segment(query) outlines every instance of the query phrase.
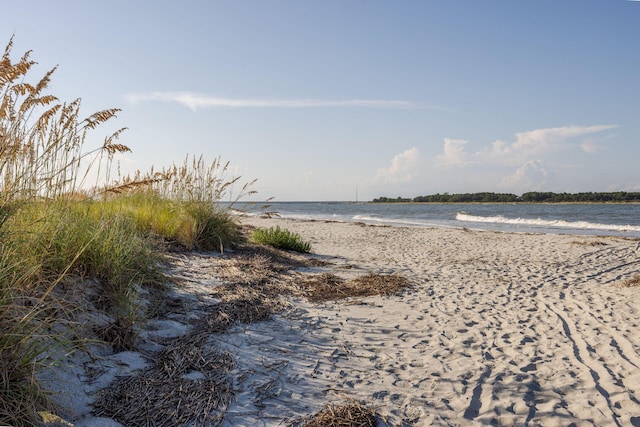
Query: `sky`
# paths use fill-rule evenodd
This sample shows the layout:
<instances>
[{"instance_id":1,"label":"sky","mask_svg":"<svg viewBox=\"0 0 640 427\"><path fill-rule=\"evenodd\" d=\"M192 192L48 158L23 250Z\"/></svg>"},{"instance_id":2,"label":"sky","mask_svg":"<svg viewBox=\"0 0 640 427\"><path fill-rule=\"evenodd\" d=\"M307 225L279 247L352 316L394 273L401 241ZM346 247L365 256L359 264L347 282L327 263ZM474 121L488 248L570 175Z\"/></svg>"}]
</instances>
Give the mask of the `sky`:
<instances>
[{"instance_id":1,"label":"sky","mask_svg":"<svg viewBox=\"0 0 640 427\"><path fill-rule=\"evenodd\" d=\"M117 159L122 174L182 164L186 155L231 162L230 174L245 182L255 180L253 200L299 201L370 200L376 197L412 197L437 193L557 191L640 191L640 1L622 0L386 0L225 0L139 1L0 0L0 44L13 39L12 57L18 60L27 49L38 63L30 75L33 82L56 65L49 92L67 103L81 97L85 116L110 107L123 109L115 120L95 130L88 143L99 146L107 135L123 126L128 128L119 140L133 150Z\"/></svg>"}]
</instances>

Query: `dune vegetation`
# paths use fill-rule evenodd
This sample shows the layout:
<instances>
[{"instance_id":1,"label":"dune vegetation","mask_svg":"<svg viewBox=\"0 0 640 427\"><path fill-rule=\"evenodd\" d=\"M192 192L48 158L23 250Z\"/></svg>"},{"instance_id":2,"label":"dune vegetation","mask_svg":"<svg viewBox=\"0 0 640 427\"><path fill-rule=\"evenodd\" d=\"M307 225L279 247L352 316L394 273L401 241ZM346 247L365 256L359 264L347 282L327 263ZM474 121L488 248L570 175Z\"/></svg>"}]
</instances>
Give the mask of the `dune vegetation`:
<instances>
[{"instance_id":1,"label":"dune vegetation","mask_svg":"<svg viewBox=\"0 0 640 427\"><path fill-rule=\"evenodd\" d=\"M252 241L258 244L263 244L271 246L277 249L288 250L303 253L309 253L311 250L311 244L303 240L301 236L286 229L281 229L278 225L277 227L263 228L259 228L253 231L252 237Z\"/></svg>"},{"instance_id":2,"label":"dune vegetation","mask_svg":"<svg viewBox=\"0 0 640 427\"><path fill-rule=\"evenodd\" d=\"M112 133L98 147L89 147L92 134L102 125L115 119L119 109L109 109L81 117L81 99L64 102L47 92L55 68L32 83L28 83L34 62L29 51L16 60L11 59L13 40L9 40L0 61L0 329L0 425L37 425L39 420L38 412L52 409L52 404L36 379L36 371L56 361L61 352L79 345L79 335L59 326L83 308L70 299L75 294L85 294L87 283L93 286L92 301L111 321L101 332L101 338L110 341L117 350L131 346L136 324L145 313L138 305L138 295L145 288L162 286L163 278L159 265L162 250L169 245L192 249L222 251L242 239L235 216L219 202L233 186L239 186L238 178L230 176L229 165L218 158L209 163L202 157L186 157L182 164L127 176L116 176L117 156L131 149L118 141L125 128ZM237 199L252 193L250 182L241 186Z\"/></svg>"}]
</instances>

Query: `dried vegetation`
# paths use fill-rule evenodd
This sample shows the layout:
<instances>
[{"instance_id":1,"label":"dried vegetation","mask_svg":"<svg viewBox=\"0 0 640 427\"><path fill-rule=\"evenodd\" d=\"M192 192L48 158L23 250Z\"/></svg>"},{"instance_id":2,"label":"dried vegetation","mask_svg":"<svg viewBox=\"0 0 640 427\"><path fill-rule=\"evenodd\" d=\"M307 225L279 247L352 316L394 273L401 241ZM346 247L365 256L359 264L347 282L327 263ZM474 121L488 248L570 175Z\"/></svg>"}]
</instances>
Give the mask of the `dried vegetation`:
<instances>
[{"instance_id":1,"label":"dried vegetation","mask_svg":"<svg viewBox=\"0 0 640 427\"><path fill-rule=\"evenodd\" d=\"M154 425L161 426L194 424L221 425L225 411L234 396L230 374L234 364L229 355L213 350L210 337L226 331L237 322L247 324L268 319L271 315L284 309L291 304L291 297L305 297L315 301L326 301L345 298L350 296L387 295L400 292L408 286L407 280L397 276L368 275L347 282L329 274L298 273L299 268L328 266L324 261L262 246L241 246L232 254L212 259L212 270L222 283L213 289L211 295L217 302L206 307L207 313L192 324L191 333L168 342L166 348L153 358L153 367L133 376L122 378L105 391L95 406L97 415L112 417L125 425ZM375 413L355 401L343 406L328 406L320 413L296 424L300 426L375 426ZM184 375L194 372L198 373L195 379Z\"/></svg>"},{"instance_id":2,"label":"dried vegetation","mask_svg":"<svg viewBox=\"0 0 640 427\"><path fill-rule=\"evenodd\" d=\"M640 274L637 274L632 277L624 281L621 285L623 287L633 287L640 286Z\"/></svg>"},{"instance_id":3,"label":"dried vegetation","mask_svg":"<svg viewBox=\"0 0 640 427\"><path fill-rule=\"evenodd\" d=\"M371 273L349 280L345 280L333 274L327 273L308 279L304 286L306 298L314 302L324 302L337 300L347 298L360 298L374 296L384 296L397 294L405 289L410 285L408 281L405 277L398 275L383 275Z\"/></svg>"},{"instance_id":4,"label":"dried vegetation","mask_svg":"<svg viewBox=\"0 0 640 427\"><path fill-rule=\"evenodd\" d=\"M373 427L377 426L377 418L376 414L373 410L362 404L354 401L342 405L332 404L326 406L320 411L314 415L290 424L290 427Z\"/></svg>"}]
</instances>

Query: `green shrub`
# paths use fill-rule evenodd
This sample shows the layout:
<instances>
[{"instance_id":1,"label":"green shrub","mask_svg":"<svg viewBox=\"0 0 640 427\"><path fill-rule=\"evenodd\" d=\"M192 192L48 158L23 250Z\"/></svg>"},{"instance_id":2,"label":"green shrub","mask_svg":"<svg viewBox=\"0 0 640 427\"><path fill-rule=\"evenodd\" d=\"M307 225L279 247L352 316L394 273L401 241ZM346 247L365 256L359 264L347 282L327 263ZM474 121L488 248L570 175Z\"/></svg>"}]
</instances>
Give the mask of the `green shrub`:
<instances>
[{"instance_id":1,"label":"green shrub","mask_svg":"<svg viewBox=\"0 0 640 427\"><path fill-rule=\"evenodd\" d=\"M295 233L282 229L279 226L266 229L262 228L257 229L253 232L252 239L255 243L268 245L279 249L290 250L303 253L309 253L311 249L311 244L302 240L301 236Z\"/></svg>"}]
</instances>

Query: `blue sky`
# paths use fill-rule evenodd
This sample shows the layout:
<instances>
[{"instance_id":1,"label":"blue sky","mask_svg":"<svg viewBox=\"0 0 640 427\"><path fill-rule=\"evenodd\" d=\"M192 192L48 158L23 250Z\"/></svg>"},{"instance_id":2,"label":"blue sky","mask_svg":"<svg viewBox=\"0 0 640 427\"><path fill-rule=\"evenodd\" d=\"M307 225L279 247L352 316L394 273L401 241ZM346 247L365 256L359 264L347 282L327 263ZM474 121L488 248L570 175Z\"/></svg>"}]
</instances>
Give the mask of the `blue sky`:
<instances>
[{"instance_id":1,"label":"blue sky","mask_svg":"<svg viewBox=\"0 0 640 427\"><path fill-rule=\"evenodd\" d=\"M354 200L356 185L361 201L380 196L416 196L441 192L612 191L640 191L640 2L624 0L446 1L283 0L173 1L1 1L0 42L14 36L13 56L17 59L28 49L39 64L32 75L33 81L57 64L50 91L66 102L80 97L86 115L107 108L122 108L117 120L94 133L97 146L108 133L123 126L130 128L120 139L134 150L119 159L123 173L180 163L188 153L231 162L233 174L256 180L257 199L294 200Z\"/></svg>"}]
</instances>

